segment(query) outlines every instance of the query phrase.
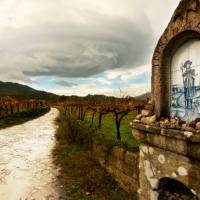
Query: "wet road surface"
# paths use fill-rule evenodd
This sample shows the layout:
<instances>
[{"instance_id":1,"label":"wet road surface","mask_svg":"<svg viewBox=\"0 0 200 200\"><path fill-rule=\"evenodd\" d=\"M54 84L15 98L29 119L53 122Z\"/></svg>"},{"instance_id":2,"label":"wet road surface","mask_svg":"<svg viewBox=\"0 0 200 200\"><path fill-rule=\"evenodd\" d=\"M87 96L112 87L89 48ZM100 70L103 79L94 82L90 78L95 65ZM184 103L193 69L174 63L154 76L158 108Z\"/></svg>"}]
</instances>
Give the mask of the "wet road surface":
<instances>
[{"instance_id":1,"label":"wet road surface","mask_svg":"<svg viewBox=\"0 0 200 200\"><path fill-rule=\"evenodd\" d=\"M54 135L57 127L54 122L59 113L57 109L52 108L50 112L43 116L20 125L0 130L0 200L67 200L63 188L57 178L59 174L59 169L53 163L52 153L55 143Z\"/></svg>"}]
</instances>

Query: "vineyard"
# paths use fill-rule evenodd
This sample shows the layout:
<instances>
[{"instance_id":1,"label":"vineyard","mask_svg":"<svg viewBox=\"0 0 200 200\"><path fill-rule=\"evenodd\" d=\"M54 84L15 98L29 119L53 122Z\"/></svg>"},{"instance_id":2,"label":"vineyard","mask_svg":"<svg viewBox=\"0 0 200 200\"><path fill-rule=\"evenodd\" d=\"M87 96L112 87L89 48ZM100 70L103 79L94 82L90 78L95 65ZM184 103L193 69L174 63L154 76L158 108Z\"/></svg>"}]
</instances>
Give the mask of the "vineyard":
<instances>
[{"instance_id":1,"label":"vineyard","mask_svg":"<svg viewBox=\"0 0 200 200\"><path fill-rule=\"evenodd\" d=\"M18 113L22 113L32 111L30 110L36 109L47 106L47 105L46 101L42 100L18 100L10 98L5 98L0 101L0 118L4 118L5 117L14 115Z\"/></svg>"},{"instance_id":2,"label":"vineyard","mask_svg":"<svg viewBox=\"0 0 200 200\"><path fill-rule=\"evenodd\" d=\"M56 134L57 144L54 153L56 156L56 161L60 164L63 171L64 183L65 187L67 188L72 199L93 199L98 200L105 199L116 200L114 199L125 200L123 199L131 200L135 199L135 196L132 189L130 189L133 184L137 185L137 180L135 183L133 177L134 171L127 169L127 164L123 162L125 159L124 155L128 155L128 160L133 163L137 162L138 145L138 141L132 137L130 123L135 117L145 106L145 101L139 101L132 98L119 98L100 96L88 96L86 97L72 97L61 103L59 108L60 114L56 121L58 125L58 129ZM130 194L123 191L119 183L125 181L128 186ZM128 173L126 172L130 170L130 178ZM129 182L126 180L132 180Z\"/></svg>"},{"instance_id":3,"label":"vineyard","mask_svg":"<svg viewBox=\"0 0 200 200\"><path fill-rule=\"evenodd\" d=\"M8 97L5 97L0 100L0 129L3 128L9 127L11 126L20 124L40 116L48 112L50 108L45 100L19 100Z\"/></svg>"},{"instance_id":4,"label":"vineyard","mask_svg":"<svg viewBox=\"0 0 200 200\"><path fill-rule=\"evenodd\" d=\"M116 98L108 99L110 98L106 99L102 99L100 100L92 99L85 99L73 100L69 100L62 104L64 114L68 116L69 117L75 116L76 120L84 121L85 122L91 126L89 127L94 127L101 131L102 128L102 122L106 123L114 123L115 125L115 137L119 140L121 140L121 131L120 129L122 120L131 113L138 113L144 108L145 102L143 101L137 101L131 98ZM108 121L103 120L104 118L108 120Z\"/></svg>"}]
</instances>

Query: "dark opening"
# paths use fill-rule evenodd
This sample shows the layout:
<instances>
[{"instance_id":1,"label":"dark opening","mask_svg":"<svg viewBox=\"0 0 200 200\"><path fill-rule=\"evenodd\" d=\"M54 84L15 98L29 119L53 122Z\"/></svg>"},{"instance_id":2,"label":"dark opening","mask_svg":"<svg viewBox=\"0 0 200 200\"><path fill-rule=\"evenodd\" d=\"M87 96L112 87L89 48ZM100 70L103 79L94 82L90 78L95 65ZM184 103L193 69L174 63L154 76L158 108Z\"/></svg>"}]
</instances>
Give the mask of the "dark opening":
<instances>
[{"instance_id":1,"label":"dark opening","mask_svg":"<svg viewBox=\"0 0 200 200\"><path fill-rule=\"evenodd\" d=\"M158 187L159 195L158 200L198 200L198 198L193 194L189 188L182 183L174 179L168 178L162 178L159 183L159 189Z\"/></svg>"}]
</instances>

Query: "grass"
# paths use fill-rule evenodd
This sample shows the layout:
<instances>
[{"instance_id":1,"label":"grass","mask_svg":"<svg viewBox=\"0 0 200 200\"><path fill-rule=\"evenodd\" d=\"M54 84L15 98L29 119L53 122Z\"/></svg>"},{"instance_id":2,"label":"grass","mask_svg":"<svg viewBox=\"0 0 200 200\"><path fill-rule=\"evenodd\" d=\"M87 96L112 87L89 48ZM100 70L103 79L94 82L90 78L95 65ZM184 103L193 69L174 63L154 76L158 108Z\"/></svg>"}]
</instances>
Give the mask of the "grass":
<instances>
[{"instance_id":1,"label":"grass","mask_svg":"<svg viewBox=\"0 0 200 200\"><path fill-rule=\"evenodd\" d=\"M61 168L61 179L66 190L68 195L68 200L133 200L135 199L133 195L127 193L121 189L116 181L95 161L93 159L90 150L85 146L80 143L74 143L71 141L70 130L68 123L65 117L61 114L57 121L58 127L56 135L57 143L54 150L54 155L55 161Z\"/></svg>"},{"instance_id":2,"label":"grass","mask_svg":"<svg viewBox=\"0 0 200 200\"><path fill-rule=\"evenodd\" d=\"M120 133L121 131L121 142L122 142L128 145L128 147L133 148L138 146L139 144L137 140L133 138L132 134L132 130L129 124L132 120L136 117L137 113L136 111L132 111L126 116L125 116L121 122ZM103 126L99 129L97 129L97 133L101 134L106 140L110 140L114 141L118 143L119 141L117 140L116 131L115 119L113 114L111 113L110 113L103 116L102 125ZM91 124L92 114L91 112L87 112L85 119L85 122L89 124ZM95 114L93 126L95 128L99 127L98 126L98 114Z\"/></svg>"},{"instance_id":3,"label":"grass","mask_svg":"<svg viewBox=\"0 0 200 200\"><path fill-rule=\"evenodd\" d=\"M37 109L34 109L28 112L19 113L9 116L1 118L0 119L0 129L6 128L9 127L16 125L18 125L33 119L43 115L44 114L45 114L51 109L48 107L44 107L46 108L42 108L35 110Z\"/></svg>"}]
</instances>

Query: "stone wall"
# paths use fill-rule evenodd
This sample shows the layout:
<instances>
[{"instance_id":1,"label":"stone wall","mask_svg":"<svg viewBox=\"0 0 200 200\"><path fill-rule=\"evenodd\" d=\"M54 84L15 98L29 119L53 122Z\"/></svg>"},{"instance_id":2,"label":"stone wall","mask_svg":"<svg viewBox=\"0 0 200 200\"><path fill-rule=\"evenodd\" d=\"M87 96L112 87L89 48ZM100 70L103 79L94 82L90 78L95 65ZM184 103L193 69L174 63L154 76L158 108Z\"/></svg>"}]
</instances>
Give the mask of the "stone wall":
<instances>
[{"instance_id":1,"label":"stone wall","mask_svg":"<svg viewBox=\"0 0 200 200\"><path fill-rule=\"evenodd\" d=\"M195 200L200 197L200 187L199 189L200 181L200 153L199 149L200 139L200 135L197 133L188 132L179 130L169 129L147 125L139 123L133 123L133 135L141 142L140 146L139 161L139 200L157 200L164 199L164 197L159 198L161 187L161 183L164 178L170 181L175 181L178 183L183 185L186 189L181 189L175 185L170 193L170 195L186 195L188 199ZM183 198L176 198L179 199L185 199Z\"/></svg>"},{"instance_id":2,"label":"stone wall","mask_svg":"<svg viewBox=\"0 0 200 200\"><path fill-rule=\"evenodd\" d=\"M140 188L144 188L139 190L140 194L140 199L146 199L144 200L152 199L150 200L158 199L159 192L159 181L163 178L169 178L174 179L186 185L191 191L195 195L199 195L200 191L199 192L200 168L200 163L193 161L187 157L179 155L177 158L177 154L155 147L144 144L140 146L140 184Z\"/></svg>"},{"instance_id":3,"label":"stone wall","mask_svg":"<svg viewBox=\"0 0 200 200\"><path fill-rule=\"evenodd\" d=\"M105 144L99 144L94 142L93 147L93 155L95 159L99 162L101 166L107 170L115 179L123 189L129 193L131 193L136 194L138 189L139 179L138 181L139 171L138 165L139 159L139 153L138 148L136 148L132 151L128 151L122 148L117 146L111 147Z\"/></svg>"}]
</instances>

